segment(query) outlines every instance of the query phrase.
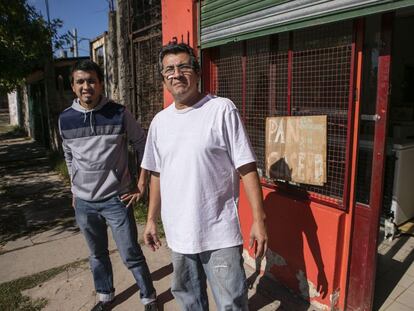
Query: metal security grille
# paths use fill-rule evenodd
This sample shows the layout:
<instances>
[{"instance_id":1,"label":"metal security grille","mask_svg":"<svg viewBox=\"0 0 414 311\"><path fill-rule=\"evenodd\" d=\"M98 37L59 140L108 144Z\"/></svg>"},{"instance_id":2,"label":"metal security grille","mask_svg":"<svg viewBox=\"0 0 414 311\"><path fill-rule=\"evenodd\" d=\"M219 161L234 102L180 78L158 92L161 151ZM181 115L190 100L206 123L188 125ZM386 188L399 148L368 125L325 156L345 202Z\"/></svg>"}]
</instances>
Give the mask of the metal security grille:
<instances>
[{"instance_id":1,"label":"metal security grille","mask_svg":"<svg viewBox=\"0 0 414 311\"><path fill-rule=\"evenodd\" d=\"M240 43L228 44L224 49L220 49L220 57L215 60L216 69L219 73L220 79L213 79L213 88L216 92L217 95L229 98L231 98L240 111L242 111L242 104L243 100L242 95L242 88L243 74L242 61L243 49Z\"/></svg>"},{"instance_id":2,"label":"metal security grille","mask_svg":"<svg viewBox=\"0 0 414 311\"><path fill-rule=\"evenodd\" d=\"M232 99L240 110L258 159L258 168L264 172L265 145L265 118L271 116L302 115L328 115L328 124L327 183L323 186L298 185L302 189L308 191L315 197L332 202L341 203L344 192L348 129L348 107L350 103L350 94L352 59L352 22L342 22L334 25L327 25L293 32L261 37L237 43L220 46L210 50L211 61L215 69L211 79L212 93Z\"/></svg>"},{"instance_id":3,"label":"metal security grille","mask_svg":"<svg viewBox=\"0 0 414 311\"><path fill-rule=\"evenodd\" d=\"M352 54L352 22L347 22L329 26L324 26L298 31L293 33L292 101L291 106L292 115L328 115L327 168L327 183L323 186L304 186L307 190L326 195L341 198L344 190L345 166L347 142L349 94Z\"/></svg>"},{"instance_id":4,"label":"metal security grille","mask_svg":"<svg viewBox=\"0 0 414 311\"><path fill-rule=\"evenodd\" d=\"M161 0L130 0L130 11L133 13L131 17L131 25L132 31L142 30L143 29L153 27L161 22Z\"/></svg>"},{"instance_id":5,"label":"metal security grille","mask_svg":"<svg viewBox=\"0 0 414 311\"><path fill-rule=\"evenodd\" d=\"M264 169L265 149L265 120L267 116L287 115L287 107L286 103L287 89L287 51L280 51L278 47L278 38L276 36L256 39L246 42L246 96L244 114L245 123L258 159L258 164L259 168Z\"/></svg>"},{"instance_id":6,"label":"metal security grille","mask_svg":"<svg viewBox=\"0 0 414 311\"><path fill-rule=\"evenodd\" d=\"M162 46L161 0L129 0L129 11L130 15L129 24L131 43L132 48L130 53L132 70L132 110L144 129L148 129L151 121L157 112L161 110L163 106L163 93L162 80L158 72L158 54Z\"/></svg>"},{"instance_id":7,"label":"metal security grille","mask_svg":"<svg viewBox=\"0 0 414 311\"><path fill-rule=\"evenodd\" d=\"M151 121L157 112L158 112L162 109L163 101L163 93L162 80L158 71L158 53L161 47L161 34L157 34L146 37L142 37L138 40L134 42L135 68L135 101L137 118L144 129L148 129Z\"/></svg>"}]
</instances>

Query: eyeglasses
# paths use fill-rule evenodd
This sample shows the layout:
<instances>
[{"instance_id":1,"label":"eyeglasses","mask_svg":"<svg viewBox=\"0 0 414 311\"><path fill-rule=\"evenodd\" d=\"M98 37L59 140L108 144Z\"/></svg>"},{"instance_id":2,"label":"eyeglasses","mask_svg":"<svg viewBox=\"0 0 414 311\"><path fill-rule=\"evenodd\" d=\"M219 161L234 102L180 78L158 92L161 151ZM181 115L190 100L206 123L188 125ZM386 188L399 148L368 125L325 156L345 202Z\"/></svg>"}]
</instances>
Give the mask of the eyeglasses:
<instances>
[{"instance_id":1,"label":"eyeglasses","mask_svg":"<svg viewBox=\"0 0 414 311\"><path fill-rule=\"evenodd\" d=\"M178 65L174 65L168 66L164 68L161 70L161 74L165 77L167 77L174 74L176 67L182 74L191 73L193 70L193 66L189 64L180 64Z\"/></svg>"}]
</instances>

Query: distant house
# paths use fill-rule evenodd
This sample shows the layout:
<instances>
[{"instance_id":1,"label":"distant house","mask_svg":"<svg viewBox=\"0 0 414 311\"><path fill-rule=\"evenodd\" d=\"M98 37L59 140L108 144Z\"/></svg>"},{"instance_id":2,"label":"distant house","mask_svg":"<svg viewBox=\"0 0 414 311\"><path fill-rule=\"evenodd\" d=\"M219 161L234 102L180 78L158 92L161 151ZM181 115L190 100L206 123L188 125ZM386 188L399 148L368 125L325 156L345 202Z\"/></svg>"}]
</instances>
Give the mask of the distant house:
<instances>
[{"instance_id":1,"label":"distant house","mask_svg":"<svg viewBox=\"0 0 414 311\"><path fill-rule=\"evenodd\" d=\"M113 97L111 95L111 91L114 87L114 82L110 73L108 61L108 45L107 47L108 41L108 32L104 32L103 34L91 40L90 41L90 51L91 59L99 65L101 69L104 74L104 92L105 96L109 97Z\"/></svg>"},{"instance_id":2,"label":"distant house","mask_svg":"<svg viewBox=\"0 0 414 311\"><path fill-rule=\"evenodd\" d=\"M7 96L0 96L0 109L7 109L8 103L8 101Z\"/></svg>"},{"instance_id":3,"label":"distant house","mask_svg":"<svg viewBox=\"0 0 414 311\"><path fill-rule=\"evenodd\" d=\"M15 125L22 127L26 130L29 136L49 148L58 149L58 144L56 130L56 122L58 114L63 110L70 105L74 97L71 87L70 78L70 74L71 68L75 62L81 59L87 59L90 57L79 57L77 58L62 58L54 60L54 77L53 82L54 89L48 91L48 88L45 77L45 73L43 69L38 69L32 72L26 79L24 84L14 92L8 95L9 109L11 116L11 121Z\"/></svg>"}]
</instances>

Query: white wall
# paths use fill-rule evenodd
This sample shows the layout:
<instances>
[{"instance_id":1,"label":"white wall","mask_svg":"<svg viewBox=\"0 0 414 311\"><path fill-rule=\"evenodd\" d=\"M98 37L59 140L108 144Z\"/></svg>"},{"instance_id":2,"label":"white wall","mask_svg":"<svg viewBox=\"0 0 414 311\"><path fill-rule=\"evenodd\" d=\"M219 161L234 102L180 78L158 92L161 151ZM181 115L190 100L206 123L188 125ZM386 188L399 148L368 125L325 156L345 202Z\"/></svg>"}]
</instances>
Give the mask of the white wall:
<instances>
[{"instance_id":1,"label":"white wall","mask_svg":"<svg viewBox=\"0 0 414 311\"><path fill-rule=\"evenodd\" d=\"M8 94L9 111L10 119L10 124L19 126L19 109L18 96L17 91L15 91L13 92Z\"/></svg>"}]
</instances>

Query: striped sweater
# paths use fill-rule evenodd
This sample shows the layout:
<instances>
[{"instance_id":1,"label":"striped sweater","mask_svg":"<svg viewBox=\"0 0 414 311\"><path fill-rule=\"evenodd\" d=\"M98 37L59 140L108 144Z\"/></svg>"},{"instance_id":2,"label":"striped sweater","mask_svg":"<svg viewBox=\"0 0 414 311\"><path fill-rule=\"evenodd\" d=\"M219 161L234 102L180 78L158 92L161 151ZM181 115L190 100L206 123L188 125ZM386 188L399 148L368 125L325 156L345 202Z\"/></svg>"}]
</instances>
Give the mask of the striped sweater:
<instances>
[{"instance_id":1,"label":"striped sweater","mask_svg":"<svg viewBox=\"0 0 414 311\"><path fill-rule=\"evenodd\" d=\"M66 162L71 179L71 190L75 196L88 201L99 201L128 192L132 186L130 173L128 167L128 141L132 144L137 154L138 165L140 163L145 149L145 134L130 112L123 106L103 97L100 102L94 109L86 110L79 104L79 100L75 99L71 107L63 111L59 118L59 128Z\"/></svg>"}]
</instances>

